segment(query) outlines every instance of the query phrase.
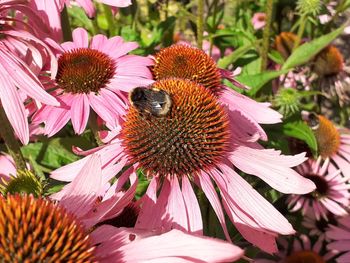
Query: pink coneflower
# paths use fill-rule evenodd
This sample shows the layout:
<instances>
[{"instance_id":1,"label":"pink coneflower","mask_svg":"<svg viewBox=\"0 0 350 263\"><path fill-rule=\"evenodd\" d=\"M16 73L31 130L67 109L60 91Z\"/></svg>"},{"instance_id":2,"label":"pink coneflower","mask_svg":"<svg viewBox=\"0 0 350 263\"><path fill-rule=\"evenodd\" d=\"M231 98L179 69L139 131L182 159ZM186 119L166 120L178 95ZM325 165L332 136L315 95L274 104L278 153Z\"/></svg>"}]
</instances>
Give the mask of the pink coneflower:
<instances>
[{"instance_id":1,"label":"pink coneflower","mask_svg":"<svg viewBox=\"0 0 350 263\"><path fill-rule=\"evenodd\" d=\"M32 119L34 123L45 122L45 132L48 136L52 136L60 130L71 119L74 130L77 134L81 134L86 127L90 112L90 107L109 125L116 126L118 117L125 113L127 92L136 86L143 86L152 83L152 75L147 67L152 65L152 60L148 58L135 55L127 55L128 52L138 47L137 43L133 42L123 42L123 39L119 36L108 39L102 35L97 35L91 38L89 45L88 34L83 28L79 28L73 31L73 42L66 42L62 44L62 51L58 58L58 72L56 78L57 89L53 93L61 103L61 107L43 106Z\"/></svg>"},{"instance_id":2,"label":"pink coneflower","mask_svg":"<svg viewBox=\"0 0 350 263\"><path fill-rule=\"evenodd\" d=\"M318 146L318 152L321 157L325 160L329 158L336 168L341 170L342 174L347 178L350 178L350 130L343 128L338 128L328 119L321 115L316 115L313 113L307 113L304 117L314 132Z\"/></svg>"},{"instance_id":3,"label":"pink coneflower","mask_svg":"<svg viewBox=\"0 0 350 263\"><path fill-rule=\"evenodd\" d=\"M328 212L326 216L327 220L323 217L318 218L320 219L316 219L315 213L313 211L309 211L309 213L306 213L303 218L302 224L308 231L308 235L311 236L323 236L327 239L325 235L326 232L331 224L333 224L336 222L336 218L333 213Z\"/></svg>"},{"instance_id":4,"label":"pink coneflower","mask_svg":"<svg viewBox=\"0 0 350 263\"><path fill-rule=\"evenodd\" d=\"M50 105L59 105L56 99L47 93L38 79L31 69L34 67L42 67L47 63L46 58L50 59L52 71L52 77L56 76L57 62L49 48L40 40L32 34L32 28L20 20L7 15L10 11L19 10L25 16L34 17L33 12L27 5L27 1L7 1L5 0L0 2L0 19L1 27L0 31L1 35L0 46L0 96L1 104L16 134L23 144L27 144L29 140L29 130L27 116L20 92L31 98ZM32 57L32 63L27 65L25 57Z\"/></svg>"},{"instance_id":5,"label":"pink coneflower","mask_svg":"<svg viewBox=\"0 0 350 263\"><path fill-rule=\"evenodd\" d=\"M266 25L266 14L261 12L259 12L254 14L252 19L251 21L255 30L258 30L262 28Z\"/></svg>"},{"instance_id":6,"label":"pink coneflower","mask_svg":"<svg viewBox=\"0 0 350 263\"><path fill-rule=\"evenodd\" d=\"M280 192L306 194L316 187L311 181L302 177L291 168L305 160L304 154L285 156L272 149L264 150L256 141L260 139L267 140L266 135L258 123L271 123L280 121L280 115L269 108L269 104L256 102L238 93L223 86L220 90L220 98L216 97L209 89L188 80L176 79L165 79L156 82L146 89L138 88L130 94L133 104L128 111L120 132L109 144L82 154L96 152L102 157L102 171L107 171L116 163L120 169L125 165L130 165L134 174L139 167L143 170L151 180L146 193L141 200L142 206L136 226L140 228L153 229L161 228L168 229L176 228L198 234L202 233L202 221L199 205L192 187L192 183L202 189L212 205L224 229L227 239L229 236L226 228L223 206L231 220L247 240L270 252L275 251L274 239L277 233L291 234L295 231L286 219L235 171L235 167L249 174L255 174ZM57 180L71 181L88 161L88 157L54 171L51 176ZM142 108L139 100L152 97L160 99L159 107L169 106L168 113L161 116L155 116L157 108ZM216 192L215 184L220 190L222 202ZM170 97L171 105L164 104Z\"/></svg>"},{"instance_id":7,"label":"pink coneflower","mask_svg":"<svg viewBox=\"0 0 350 263\"><path fill-rule=\"evenodd\" d=\"M297 237L294 237L293 242L288 242L288 240L284 238L278 238L279 249L278 253L276 253L275 257L267 256L258 256L259 259L254 260L254 262L259 263L271 263L275 262L284 263L325 263L334 257L335 253L334 251L324 251L325 247L325 242L323 237L320 237L313 243L307 235L302 234Z\"/></svg>"},{"instance_id":8,"label":"pink coneflower","mask_svg":"<svg viewBox=\"0 0 350 263\"><path fill-rule=\"evenodd\" d=\"M121 189L129 177L123 174L113 186L109 185L108 182L113 172L122 164L118 164L114 168L109 171L102 171L100 157L96 155L91 155L88 159L87 163L73 181L67 185L59 192L50 197L59 200L60 207L64 207L66 211L74 215L76 219L75 222L80 224L85 229L90 229L94 227L90 237L86 237L86 231L81 231L83 236L90 241L90 245L96 245L90 254L100 262L111 262L111 258L116 262L143 262L149 260L157 260L164 262L182 262L183 258L194 261L217 262L231 262L241 257L244 252L234 245L210 238L196 236L186 234L178 230L173 230L169 232L162 234L158 231L146 231L129 228L117 228L110 225L103 225L96 228L96 224L120 215L130 203L135 193L137 178L135 175L131 175L131 187L124 193ZM84 248L82 252L83 253L90 250Z\"/></svg>"},{"instance_id":9,"label":"pink coneflower","mask_svg":"<svg viewBox=\"0 0 350 263\"><path fill-rule=\"evenodd\" d=\"M288 199L289 206L293 212L300 210L303 215L313 212L318 221L322 217L327 220L327 213L328 211L338 216L342 216L347 214L346 208L349 204L350 194L348 190L350 186L348 182L348 178L344 178L340 170L336 170L335 168L328 159L321 165L321 157L319 157L317 161L310 159L306 162L296 167L296 169L300 174L314 182L316 186L316 189L310 193L302 195L291 195Z\"/></svg>"},{"instance_id":10,"label":"pink coneflower","mask_svg":"<svg viewBox=\"0 0 350 263\"><path fill-rule=\"evenodd\" d=\"M333 242L330 243L326 248L334 250L341 254L340 256L336 258L336 261L340 263L345 263L350 262L350 216L346 216L338 219L338 224L337 226L333 225L329 227L331 228L326 232L326 236L332 240Z\"/></svg>"}]
</instances>

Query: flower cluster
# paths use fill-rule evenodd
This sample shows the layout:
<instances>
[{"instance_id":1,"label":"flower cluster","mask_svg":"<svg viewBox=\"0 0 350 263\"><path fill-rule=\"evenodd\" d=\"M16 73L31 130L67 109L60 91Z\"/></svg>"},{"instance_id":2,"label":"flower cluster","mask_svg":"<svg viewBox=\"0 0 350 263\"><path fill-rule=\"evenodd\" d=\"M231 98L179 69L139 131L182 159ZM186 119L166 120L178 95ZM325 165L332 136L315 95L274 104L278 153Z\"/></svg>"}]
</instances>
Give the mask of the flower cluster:
<instances>
[{"instance_id":1,"label":"flower cluster","mask_svg":"<svg viewBox=\"0 0 350 263\"><path fill-rule=\"evenodd\" d=\"M350 77L345 54L331 42L346 25L336 30L338 19L348 8L347 4L330 2L328 6L317 0L274 5L272 0L261 3L236 3L234 24L227 21L230 4L223 1L188 3L181 1L79 0L0 0L0 148L0 258L5 262L230 262L238 260L262 262L349 262L350 155L349 104ZM274 21L272 8L278 8L285 17ZM324 15L329 16L327 22L321 21Z\"/></svg>"}]
</instances>

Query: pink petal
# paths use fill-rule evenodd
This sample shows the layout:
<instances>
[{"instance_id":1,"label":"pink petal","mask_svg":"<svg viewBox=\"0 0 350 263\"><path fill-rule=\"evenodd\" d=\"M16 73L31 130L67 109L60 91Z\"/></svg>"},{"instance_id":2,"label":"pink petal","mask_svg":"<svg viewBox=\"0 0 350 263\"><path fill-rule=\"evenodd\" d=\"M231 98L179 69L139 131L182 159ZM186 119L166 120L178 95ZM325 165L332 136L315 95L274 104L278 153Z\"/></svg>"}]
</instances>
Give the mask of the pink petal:
<instances>
[{"instance_id":1,"label":"pink petal","mask_svg":"<svg viewBox=\"0 0 350 263\"><path fill-rule=\"evenodd\" d=\"M277 235L273 233L270 233L259 230L249 227L249 226L238 223L234 223L234 224L237 229L242 235L246 240L258 247L262 250L270 254L275 253L278 251L276 240Z\"/></svg>"},{"instance_id":2,"label":"pink petal","mask_svg":"<svg viewBox=\"0 0 350 263\"><path fill-rule=\"evenodd\" d=\"M243 114L249 119L256 121L257 123L266 124L271 124L281 122L282 115L276 111L269 108L270 104L268 103L260 103L241 94L231 89L226 87L226 88L220 98L220 102L221 101L228 105L229 109L233 111L239 111Z\"/></svg>"},{"instance_id":3,"label":"pink petal","mask_svg":"<svg viewBox=\"0 0 350 263\"><path fill-rule=\"evenodd\" d=\"M84 94L80 94L82 95L75 95L72 101L71 108L71 119L74 130L77 134L81 134L85 130L88 120L90 111L90 107L88 99L86 95Z\"/></svg>"},{"instance_id":4,"label":"pink petal","mask_svg":"<svg viewBox=\"0 0 350 263\"><path fill-rule=\"evenodd\" d=\"M131 0L101 0L101 2L112 6L119 7L126 7L132 4Z\"/></svg>"},{"instance_id":5,"label":"pink petal","mask_svg":"<svg viewBox=\"0 0 350 263\"><path fill-rule=\"evenodd\" d=\"M188 219L189 229L188 229L190 233L199 234L201 235L203 230L203 223L200 208L197 199L190 182L187 176L183 176L182 179L182 190L183 200L184 200L187 212Z\"/></svg>"},{"instance_id":6,"label":"pink petal","mask_svg":"<svg viewBox=\"0 0 350 263\"><path fill-rule=\"evenodd\" d=\"M13 128L15 133L24 145L28 144L29 140L29 129L28 122L23 103L20 98L16 88L14 85L4 73L2 65L0 63L0 81L1 85L0 90L0 97L3 108L10 123Z\"/></svg>"},{"instance_id":7,"label":"pink petal","mask_svg":"<svg viewBox=\"0 0 350 263\"><path fill-rule=\"evenodd\" d=\"M136 188L139 180L135 180L135 181L129 188L125 193L121 192L116 192L113 196L108 199L103 201L95 206L89 213L85 215L82 221L87 227L91 227L95 225L100 222L113 218L123 211L123 209L131 202L135 195Z\"/></svg>"},{"instance_id":8,"label":"pink petal","mask_svg":"<svg viewBox=\"0 0 350 263\"><path fill-rule=\"evenodd\" d=\"M42 85L34 74L28 69L26 70L18 63L16 58L8 52L7 53L0 48L0 63L2 66L2 72L7 72L16 85L27 94L27 95L44 103L50 105L58 106L59 104L57 100L45 91Z\"/></svg>"},{"instance_id":9,"label":"pink petal","mask_svg":"<svg viewBox=\"0 0 350 263\"><path fill-rule=\"evenodd\" d=\"M87 15L91 18L95 16L96 11L92 1L90 0L75 0L77 4L83 8Z\"/></svg>"},{"instance_id":10,"label":"pink petal","mask_svg":"<svg viewBox=\"0 0 350 263\"><path fill-rule=\"evenodd\" d=\"M80 218L90 210L91 210L96 202L98 196L97 195L103 185L102 186L102 181L101 158L95 154L88 157L86 163L72 182L68 184L59 192L57 196L53 195L52 194L52 198L56 199L58 195L61 198L60 203L62 205L70 212L74 213L78 217Z\"/></svg>"},{"instance_id":11,"label":"pink petal","mask_svg":"<svg viewBox=\"0 0 350 263\"><path fill-rule=\"evenodd\" d=\"M106 44L107 42L107 37L105 35L99 34L97 35L96 35L91 38L90 47L91 49L102 50Z\"/></svg>"},{"instance_id":12,"label":"pink petal","mask_svg":"<svg viewBox=\"0 0 350 263\"><path fill-rule=\"evenodd\" d=\"M263 229L269 231L287 235L295 232L293 228L286 218L265 199L249 184L239 175L232 169L222 164L219 168L223 171L223 175L219 172L212 173L222 193L222 195L236 212L243 211L239 214L247 214Z\"/></svg>"},{"instance_id":13,"label":"pink petal","mask_svg":"<svg viewBox=\"0 0 350 263\"><path fill-rule=\"evenodd\" d=\"M142 208L140 212L136 223L135 228L140 229L154 228L155 227L152 227L156 225L155 221L160 219L161 218L160 211L159 211L155 209L157 200L157 190L158 186L157 182L157 178L153 177L148 187L146 192L142 198L142 200L141 198Z\"/></svg>"},{"instance_id":14,"label":"pink petal","mask_svg":"<svg viewBox=\"0 0 350 263\"><path fill-rule=\"evenodd\" d=\"M77 49L78 48L88 48L88 35L87 31L83 28L76 28L72 33L73 41ZM77 0L78 5L81 2L90 2L91 4L91 1Z\"/></svg>"},{"instance_id":15,"label":"pink petal","mask_svg":"<svg viewBox=\"0 0 350 263\"><path fill-rule=\"evenodd\" d=\"M205 194L210 203L214 210L223 229L225 236L227 240L231 240L226 226L224 213L219 199L215 189L210 178L209 177L206 173L202 172L201 174L197 176L199 182L199 186Z\"/></svg>"},{"instance_id":16,"label":"pink petal","mask_svg":"<svg viewBox=\"0 0 350 263\"><path fill-rule=\"evenodd\" d=\"M142 233L135 232L131 229L114 228L110 226L102 226L95 230L91 236L95 243L102 243L102 246L98 247L96 251L96 255L106 255L101 262L109 262L113 258L117 258L122 262L134 263L143 262L157 262L161 259L165 262L181 262L185 259L189 262L231 262L237 260L243 255L243 251L239 248L229 243L217 239L206 237L186 234L178 230L173 230L164 234L151 236L151 232L146 236L142 238ZM102 240L113 240L108 243ZM109 256L104 254L109 252ZM174 259L179 259L179 261L174 261Z\"/></svg>"},{"instance_id":17,"label":"pink petal","mask_svg":"<svg viewBox=\"0 0 350 263\"><path fill-rule=\"evenodd\" d=\"M272 187L277 190L284 193L290 193L305 194L313 191L316 187L313 182L303 177L289 167L299 164L305 160L305 154L301 154L293 156L280 155L280 151L276 151L271 149L256 149L240 145L237 145L229 157L230 161L239 169L246 173L256 175L267 183Z\"/></svg>"}]
</instances>

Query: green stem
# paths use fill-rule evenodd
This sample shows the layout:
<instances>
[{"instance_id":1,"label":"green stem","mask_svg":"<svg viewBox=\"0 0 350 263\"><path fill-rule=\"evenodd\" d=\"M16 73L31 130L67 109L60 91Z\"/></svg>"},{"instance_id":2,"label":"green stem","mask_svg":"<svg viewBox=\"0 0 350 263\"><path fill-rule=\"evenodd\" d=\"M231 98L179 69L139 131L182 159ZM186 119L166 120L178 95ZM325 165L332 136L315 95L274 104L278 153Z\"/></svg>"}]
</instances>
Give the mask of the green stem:
<instances>
[{"instance_id":1,"label":"green stem","mask_svg":"<svg viewBox=\"0 0 350 263\"><path fill-rule=\"evenodd\" d=\"M267 0L265 12L266 14L266 24L263 31L263 44L261 54L261 71L262 71L266 70L267 66L268 56L270 40L270 30L272 18L273 4L273 0Z\"/></svg>"},{"instance_id":2,"label":"green stem","mask_svg":"<svg viewBox=\"0 0 350 263\"><path fill-rule=\"evenodd\" d=\"M12 157L15 162L17 170L26 170L26 163L24 158L20 149L20 145L15 136L14 132L5 112L3 108L3 107L0 106L0 134L4 141L9 153Z\"/></svg>"},{"instance_id":3,"label":"green stem","mask_svg":"<svg viewBox=\"0 0 350 263\"><path fill-rule=\"evenodd\" d=\"M61 13L61 24L62 28L63 36L64 41L72 41L72 33L69 18L67 8L65 5L64 8Z\"/></svg>"},{"instance_id":4,"label":"green stem","mask_svg":"<svg viewBox=\"0 0 350 263\"><path fill-rule=\"evenodd\" d=\"M100 138L98 132L98 130L97 117L95 112L90 112L90 115L88 123L89 127L93 134L97 145L99 146L103 145L103 143Z\"/></svg>"},{"instance_id":5,"label":"green stem","mask_svg":"<svg viewBox=\"0 0 350 263\"><path fill-rule=\"evenodd\" d=\"M204 0L198 0L197 19L197 47L200 49L202 49L203 39L203 30L204 32L203 26L204 8Z\"/></svg>"},{"instance_id":6,"label":"green stem","mask_svg":"<svg viewBox=\"0 0 350 263\"><path fill-rule=\"evenodd\" d=\"M114 17L112 12L110 6L103 4L103 8L106 18L108 25L109 32L109 36L114 36L115 30Z\"/></svg>"},{"instance_id":7,"label":"green stem","mask_svg":"<svg viewBox=\"0 0 350 263\"><path fill-rule=\"evenodd\" d=\"M307 14L304 14L301 16L300 23L298 30L297 35L298 36L294 44L293 49L294 51L300 44L304 33L305 27L306 22Z\"/></svg>"}]
</instances>

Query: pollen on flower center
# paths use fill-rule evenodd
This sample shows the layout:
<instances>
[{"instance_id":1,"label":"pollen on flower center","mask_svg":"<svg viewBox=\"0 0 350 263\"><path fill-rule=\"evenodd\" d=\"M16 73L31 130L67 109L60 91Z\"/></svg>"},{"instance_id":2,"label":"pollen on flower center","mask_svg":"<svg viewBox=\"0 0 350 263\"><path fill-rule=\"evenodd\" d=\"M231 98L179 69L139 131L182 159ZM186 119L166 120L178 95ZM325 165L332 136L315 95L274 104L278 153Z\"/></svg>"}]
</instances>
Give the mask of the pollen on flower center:
<instances>
[{"instance_id":1,"label":"pollen on flower center","mask_svg":"<svg viewBox=\"0 0 350 263\"><path fill-rule=\"evenodd\" d=\"M310 250L306 250L304 251L298 251L293 253L289 256L287 257L285 262L288 263L298 263L302 262L315 263L325 263L326 261L319 255L315 252Z\"/></svg>"},{"instance_id":2,"label":"pollen on flower center","mask_svg":"<svg viewBox=\"0 0 350 263\"><path fill-rule=\"evenodd\" d=\"M84 231L83 227L69 214L62 208L43 198L36 199L32 196L24 195L8 195L7 198L0 196L0 258L5 262L95 262L93 254L94 248L90 243L89 237Z\"/></svg>"},{"instance_id":3,"label":"pollen on flower center","mask_svg":"<svg viewBox=\"0 0 350 263\"><path fill-rule=\"evenodd\" d=\"M329 190L329 186L327 181L322 177L316 174L306 174L308 175L304 175L304 177L313 181L316 186L316 189L312 192L305 195L311 198L321 198L327 195Z\"/></svg>"},{"instance_id":4,"label":"pollen on flower center","mask_svg":"<svg viewBox=\"0 0 350 263\"><path fill-rule=\"evenodd\" d=\"M330 157L338 151L340 143L340 136L338 131L331 121L322 116L318 116L319 124L318 128L314 130L314 131L318 146L319 154L324 158Z\"/></svg>"},{"instance_id":5,"label":"pollen on flower center","mask_svg":"<svg viewBox=\"0 0 350 263\"><path fill-rule=\"evenodd\" d=\"M143 169L152 174L171 175L176 175L180 176L192 173L200 170L204 170L216 165L227 151L229 137L228 122L228 117L214 95L202 86L188 80L176 79L166 79L154 83L151 87L167 92L170 96L172 100L172 105L168 114L163 117L157 117L149 113L141 112L135 107L131 107L127 114L125 122L122 129L122 137L124 145L132 161L138 162Z\"/></svg>"},{"instance_id":6,"label":"pollen on flower center","mask_svg":"<svg viewBox=\"0 0 350 263\"><path fill-rule=\"evenodd\" d=\"M115 74L116 66L113 60L107 55L97 50L85 48L78 48L66 52L59 57L58 62L58 70L56 78L56 81L65 92L76 93L82 93L97 92L106 85Z\"/></svg>"},{"instance_id":7,"label":"pollen on flower center","mask_svg":"<svg viewBox=\"0 0 350 263\"><path fill-rule=\"evenodd\" d=\"M155 55L155 59L156 61L153 70L154 75L156 80L159 80L173 77L191 80L202 85L210 90L216 95L221 89L221 75L213 59L202 50L186 45L173 45L163 49Z\"/></svg>"}]
</instances>

